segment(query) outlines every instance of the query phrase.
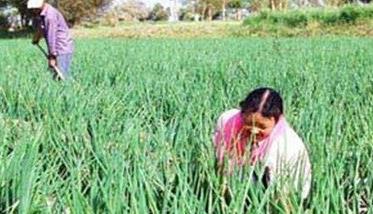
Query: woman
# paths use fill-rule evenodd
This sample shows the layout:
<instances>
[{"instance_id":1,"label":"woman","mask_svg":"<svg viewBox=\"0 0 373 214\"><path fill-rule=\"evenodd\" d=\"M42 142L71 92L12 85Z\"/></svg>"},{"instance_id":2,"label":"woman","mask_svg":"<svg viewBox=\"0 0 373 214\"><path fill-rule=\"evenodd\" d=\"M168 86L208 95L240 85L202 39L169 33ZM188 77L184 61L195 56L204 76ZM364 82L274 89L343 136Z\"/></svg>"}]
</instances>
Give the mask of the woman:
<instances>
[{"instance_id":1,"label":"woman","mask_svg":"<svg viewBox=\"0 0 373 214\"><path fill-rule=\"evenodd\" d=\"M248 166L261 166L265 172L264 186L274 184L279 185L282 192L290 193L293 189L300 193L302 199L305 199L309 195L311 183L311 166L306 148L301 139L286 121L283 110L283 102L281 96L277 92L270 88L260 88L251 92L240 104L240 109L232 109L225 112L219 117L214 136L214 143L216 154L218 170L221 174L227 176L232 175L235 170ZM225 164L225 160L229 163Z\"/></svg>"}]
</instances>

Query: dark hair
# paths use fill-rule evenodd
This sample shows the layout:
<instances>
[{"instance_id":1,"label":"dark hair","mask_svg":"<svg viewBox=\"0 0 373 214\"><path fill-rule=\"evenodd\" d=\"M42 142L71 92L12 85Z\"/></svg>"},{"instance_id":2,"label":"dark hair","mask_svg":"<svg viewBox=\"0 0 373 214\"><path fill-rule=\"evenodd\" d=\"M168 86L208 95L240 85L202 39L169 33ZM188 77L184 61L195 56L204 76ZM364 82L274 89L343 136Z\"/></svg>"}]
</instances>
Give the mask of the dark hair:
<instances>
[{"instance_id":1,"label":"dark hair","mask_svg":"<svg viewBox=\"0 0 373 214\"><path fill-rule=\"evenodd\" d=\"M248 94L248 95L244 100L240 102L241 112L244 113L260 113L265 117L274 117L276 121L277 122L282 114L283 114L283 101L279 93L274 90L270 88L258 88Z\"/></svg>"}]
</instances>

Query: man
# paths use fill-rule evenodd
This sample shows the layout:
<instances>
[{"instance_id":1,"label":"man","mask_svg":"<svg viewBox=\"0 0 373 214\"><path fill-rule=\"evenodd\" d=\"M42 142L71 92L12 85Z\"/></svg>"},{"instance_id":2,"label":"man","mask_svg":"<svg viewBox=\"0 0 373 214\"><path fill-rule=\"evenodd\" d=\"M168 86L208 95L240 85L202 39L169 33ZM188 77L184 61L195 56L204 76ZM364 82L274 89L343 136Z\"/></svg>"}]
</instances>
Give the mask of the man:
<instances>
[{"instance_id":1,"label":"man","mask_svg":"<svg viewBox=\"0 0 373 214\"><path fill-rule=\"evenodd\" d=\"M51 68L57 67L61 72L64 79L68 79L70 76L70 71L69 71L74 49L73 41L71 35L70 35L68 26L62 14L58 10L42 0L28 0L27 5L28 9L32 12L35 17L37 18L36 25L37 30L35 34L32 42L34 45L38 44L40 39L43 37L45 37L48 48L48 63Z\"/></svg>"}]
</instances>

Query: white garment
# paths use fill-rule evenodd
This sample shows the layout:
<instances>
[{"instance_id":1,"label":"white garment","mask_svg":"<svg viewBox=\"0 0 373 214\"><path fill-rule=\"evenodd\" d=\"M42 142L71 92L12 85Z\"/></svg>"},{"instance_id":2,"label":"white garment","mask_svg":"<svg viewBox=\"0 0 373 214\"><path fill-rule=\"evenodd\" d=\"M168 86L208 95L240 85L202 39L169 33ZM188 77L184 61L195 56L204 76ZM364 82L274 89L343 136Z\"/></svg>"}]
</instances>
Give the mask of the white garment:
<instances>
[{"instance_id":1,"label":"white garment","mask_svg":"<svg viewBox=\"0 0 373 214\"><path fill-rule=\"evenodd\" d=\"M289 128L286 131L285 135L278 138L273 142L271 146L267 152L263 162L264 166L269 168L270 172L270 183L278 182L282 188L285 193L291 190L291 188L295 188L295 190L301 191L301 197L304 199L308 197L310 191L311 185L312 176L311 165L308 153L306 148L303 142L293 129ZM290 183L293 186L289 186Z\"/></svg>"},{"instance_id":2,"label":"white garment","mask_svg":"<svg viewBox=\"0 0 373 214\"><path fill-rule=\"evenodd\" d=\"M311 166L307 150L302 140L287 123L284 134L282 134L274 139L271 145L266 152L263 160L259 161L260 165L269 169L270 185L276 183L280 188L282 193L286 194L290 192L292 189L300 193L303 199L307 198L310 192L312 175ZM233 109L223 112L218 120L215 131L215 135L219 132L224 132L225 124L233 117L240 113L240 109ZM221 157L222 148L216 145L218 142L214 142L217 150L216 152L217 158Z\"/></svg>"}]
</instances>

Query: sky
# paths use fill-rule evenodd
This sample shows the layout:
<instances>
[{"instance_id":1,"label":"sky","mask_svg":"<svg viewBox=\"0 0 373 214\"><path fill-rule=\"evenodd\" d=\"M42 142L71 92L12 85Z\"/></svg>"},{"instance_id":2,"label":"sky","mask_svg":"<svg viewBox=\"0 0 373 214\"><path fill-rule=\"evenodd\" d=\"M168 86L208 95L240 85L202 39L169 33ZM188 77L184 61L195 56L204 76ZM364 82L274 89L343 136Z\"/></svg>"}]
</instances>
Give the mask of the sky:
<instances>
[{"instance_id":1,"label":"sky","mask_svg":"<svg viewBox=\"0 0 373 214\"><path fill-rule=\"evenodd\" d=\"M153 6L157 3L161 3L164 7L170 7L174 1L175 0L138 0L144 2L148 7L152 7ZM119 4L126 1L127 0L113 0L118 4ZM176 0L178 3L182 1L180 0Z\"/></svg>"}]
</instances>

